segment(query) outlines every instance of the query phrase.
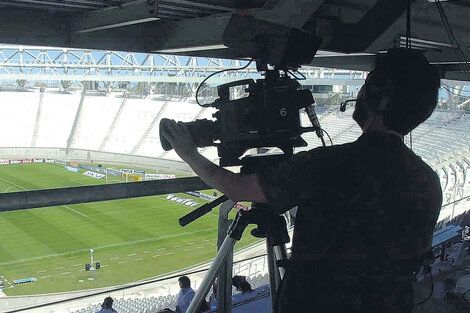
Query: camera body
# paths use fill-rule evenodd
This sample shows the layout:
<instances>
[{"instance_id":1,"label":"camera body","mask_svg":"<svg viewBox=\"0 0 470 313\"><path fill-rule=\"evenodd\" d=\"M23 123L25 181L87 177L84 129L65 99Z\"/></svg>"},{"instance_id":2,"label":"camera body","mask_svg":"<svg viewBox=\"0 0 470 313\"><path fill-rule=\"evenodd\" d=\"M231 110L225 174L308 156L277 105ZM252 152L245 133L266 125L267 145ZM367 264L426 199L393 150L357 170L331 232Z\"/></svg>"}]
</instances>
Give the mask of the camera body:
<instances>
[{"instance_id":1,"label":"camera body","mask_svg":"<svg viewBox=\"0 0 470 313\"><path fill-rule=\"evenodd\" d=\"M218 86L218 100L204 107L210 106L219 110L214 114L215 121L204 119L185 123L195 142L198 147L217 146L221 166L233 166L241 164L240 158L249 148L279 147L287 158L293 154L293 147L305 146L308 144L299 136L306 131L301 129L299 109L306 108L315 102L310 90L300 90L300 85L297 80L289 77L288 73L297 69L303 64L310 64L321 43L321 39L303 30L280 25L245 14L234 13L230 19L223 34L223 41L225 46L238 53L240 58L251 58L256 60L257 70L264 73L265 78L256 80L250 79L242 80ZM240 99L230 99L230 88L247 85L248 96ZM162 146L167 152L172 146L160 135ZM162 119L160 127L164 127L166 120ZM272 66L273 70L268 69L268 64Z\"/></svg>"},{"instance_id":2,"label":"camera body","mask_svg":"<svg viewBox=\"0 0 470 313\"><path fill-rule=\"evenodd\" d=\"M216 120L212 121L205 119L185 123L195 142L198 147L217 146L221 166L231 166L240 165L239 157L245 153L248 149L266 147L278 147L287 155L291 155L294 147L306 146L307 144L300 136L302 132L299 110L315 103L310 90L299 90L300 84L295 80L275 70L267 70L264 78L256 81L252 79L242 80L225 84L218 86L218 99L208 105L219 110L213 115ZM248 96L243 98L230 100L230 88L246 85ZM171 147L164 137L160 136L163 148L168 151ZM164 119L159 126L164 127Z\"/></svg>"}]
</instances>

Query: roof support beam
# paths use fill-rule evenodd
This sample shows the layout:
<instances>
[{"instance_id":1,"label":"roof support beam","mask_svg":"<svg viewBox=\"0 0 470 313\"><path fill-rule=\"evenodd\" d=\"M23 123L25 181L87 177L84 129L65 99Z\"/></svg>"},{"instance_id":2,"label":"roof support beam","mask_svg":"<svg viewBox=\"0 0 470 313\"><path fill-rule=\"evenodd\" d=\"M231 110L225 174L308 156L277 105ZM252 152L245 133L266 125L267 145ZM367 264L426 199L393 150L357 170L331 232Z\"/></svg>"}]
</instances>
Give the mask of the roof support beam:
<instances>
[{"instance_id":1,"label":"roof support beam","mask_svg":"<svg viewBox=\"0 0 470 313\"><path fill-rule=\"evenodd\" d=\"M218 12L231 11L232 9L218 5L199 3L191 1L183 0L150 1L144 0L139 0L134 2L126 3L119 7L115 7L92 11L76 18L71 21L71 29L78 34L85 33L137 24L159 20L161 16L176 17L193 17L197 13L204 13L208 14Z\"/></svg>"},{"instance_id":2,"label":"roof support beam","mask_svg":"<svg viewBox=\"0 0 470 313\"><path fill-rule=\"evenodd\" d=\"M70 47L69 33L67 26L68 22L66 18L58 16L42 11L20 10L10 9L6 10L0 10L0 43L8 43L26 45L30 44L33 45L64 47ZM59 24L63 27L58 27Z\"/></svg>"},{"instance_id":3,"label":"roof support beam","mask_svg":"<svg viewBox=\"0 0 470 313\"><path fill-rule=\"evenodd\" d=\"M89 12L72 20L71 25L71 29L78 34L119 27L142 23L152 21L158 20L156 2L151 5L145 0L120 7L116 7L103 9Z\"/></svg>"},{"instance_id":4,"label":"roof support beam","mask_svg":"<svg viewBox=\"0 0 470 313\"><path fill-rule=\"evenodd\" d=\"M404 14L408 5L408 0L396 0L392 1L386 0L379 0L368 10L364 10L365 15L356 23L342 23L337 21L317 19L312 18L304 25L304 29L322 38L323 42L319 49L349 53L358 53L363 52L399 18ZM413 4L417 0L411 0Z\"/></svg>"},{"instance_id":5,"label":"roof support beam","mask_svg":"<svg viewBox=\"0 0 470 313\"><path fill-rule=\"evenodd\" d=\"M303 26L317 9L324 3L324 0L285 0L276 2L268 1L267 6L271 8L266 10L266 7L254 13L254 17L274 23L290 27L301 29Z\"/></svg>"}]
</instances>

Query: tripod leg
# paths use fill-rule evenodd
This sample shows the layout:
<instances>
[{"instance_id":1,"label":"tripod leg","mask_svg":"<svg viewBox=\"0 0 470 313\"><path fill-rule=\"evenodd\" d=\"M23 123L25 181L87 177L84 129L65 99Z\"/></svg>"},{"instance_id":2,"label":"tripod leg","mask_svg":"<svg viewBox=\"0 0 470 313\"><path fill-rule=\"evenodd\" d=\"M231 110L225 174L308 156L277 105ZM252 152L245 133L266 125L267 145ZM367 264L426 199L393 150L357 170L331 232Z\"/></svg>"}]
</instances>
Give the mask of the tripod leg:
<instances>
[{"instance_id":1,"label":"tripod leg","mask_svg":"<svg viewBox=\"0 0 470 313\"><path fill-rule=\"evenodd\" d=\"M275 313L277 312L277 291L280 285L281 279L278 268L276 262L276 258L274 248L266 242L266 244L268 269L270 282L271 301L272 305L272 312Z\"/></svg>"},{"instance_id":2,"label":"tripod leg","mask_svg":"<svg viewBox=\"0 0 470 313\"><path fill-rule=\"evenodd\" d=\"M219 271L217 279L216 302L218 312L231 313L232 305L232 284L233 262L233 250L228 252L224 263ZM218 234L218 248L219 250L227 234L232 222L229 218L228 214L232 209L234 205L234 201L228 200L223 204L222 204L219 211Z\"/></svg>"},{"instance_id":3,"label":"tripod leg","mask_svg":"<svg viewBox=\"0 0 470 313\"><path fill-rule=\"evenodd\" d=\"M210 289L227 255L233 248L237 240L227 235L227 236L222 244L204 279L196 293L187 310L186 313L196 313L205 297Z\"/></svg>"},{"instance_id":4,"label":"tripod leg","mask_svg":"<svg viewBox=\"0 0 470 313\"><path fill-rule=\"evenodd\" d=\"M285 244L283 244L274 247L275 257L276 255L276 260L281 260L285 261L288 260L287 251ZM285 268L283 267L278 267L281 279L283 279L285 274Z\"/></svg>"}]
</instances>

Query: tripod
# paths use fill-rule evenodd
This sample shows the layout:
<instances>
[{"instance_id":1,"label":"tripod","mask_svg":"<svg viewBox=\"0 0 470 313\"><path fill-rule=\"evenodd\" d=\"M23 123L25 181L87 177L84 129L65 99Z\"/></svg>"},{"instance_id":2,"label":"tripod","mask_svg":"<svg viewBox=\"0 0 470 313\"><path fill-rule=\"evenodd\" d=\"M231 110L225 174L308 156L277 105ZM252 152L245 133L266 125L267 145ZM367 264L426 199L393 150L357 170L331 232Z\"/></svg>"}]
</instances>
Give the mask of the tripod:
<instances>
[{"instance_id":1,"label":"tripod","mask_svg":"<svg viewBox=\"0 0 470 313\"><path fill-rule=\"evenodd\" d=\"M290 240L284 218L276 214L269 204L263 203L253 203L251 210L247 211L239 210L234 220L228 229L227 234L219 248L218 252L205 277L186 312L189 313L196 313L206 296L217 275L220 273L220 277L225 280L232 275L232 269L228 270L228 264L232 267L232 254L235 243L240 240L245 229L250 224L256 224L258 227L251 232L253 236L260 238L266 238L267 257L271 291L273 313L277 313L277 292L280 286L281 280L285 273L285 268L287 264L287 251L285 246ZM240 160L242 164L241 172L245 174L253 173L261 168L265 168L287 159L292 155L292 151L288 152L288 149L284 149L284 154L254 155L247 156ZM226 201L221 207L221 213L225 205L228 204L228 211L233 207L233 203L225 195L213 201L202 206L179 219L180 226L184 226L211 211L212 208ZM230 305L226 302L222 305L223 301L218 301L218 310L222 308L225 313L230 310ZM231 298L227 290L232 287L224 283L225 292L219 292L219 296ZM220 233L222 224L219 223L219 231ZM228 217L228 212L225 207L225 213ZM228 259L224 267L225 260Z\"/></svg>"},{"instance_id":2,"label":"tripod","mask_svg":"<svg viewBox=\"0 0 470 313\"><path fill-rule=\"evenodd\" d=\"M285 267L287 263L287 252L285 244L289 242L289 238L285 221L283 217L274 214L269 205L253 203L252 209L248 211L238 211L219 250L205 277L186 312L189 313L196 313L206 296L222 266L226 258L232 251L236 241L240 240L245 229L250 224L257 224L257 228L252 231L252 235L261 238L266 238L267 255L271 292L273 313L277 313L277 292L285 272Z\"/></svg>"}]
</instances>

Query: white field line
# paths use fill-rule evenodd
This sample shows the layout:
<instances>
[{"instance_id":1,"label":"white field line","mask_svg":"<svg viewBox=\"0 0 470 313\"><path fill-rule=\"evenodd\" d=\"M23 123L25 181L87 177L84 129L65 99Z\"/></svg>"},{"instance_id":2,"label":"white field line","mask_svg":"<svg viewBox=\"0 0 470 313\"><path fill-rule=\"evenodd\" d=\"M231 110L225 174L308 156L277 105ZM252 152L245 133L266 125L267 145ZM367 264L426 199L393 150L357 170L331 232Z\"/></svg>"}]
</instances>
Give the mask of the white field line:
<instances>
[{"instance_id":1,"label":"white field line","mask_svg":"<svg viewBox=\"0 0 470 313\"><path fill-rule=\"evenodd\" d=\"M107 245L95 247L93 249L101 249L113 247L122 246L133 244L153 241L163 239L175 237L179 237L193 234L203 232L213 231L218 228L212 228L190 232L185 232L185 233L169 235L165 236L155 237L144 239L129 242ZM68 255L73 254L79 252L89 251L89 247L85 249L81 249L62 253L48 255L29 258L22 259L13 261L9 261L0 263L0 265L15 264L21 262L27 261L47 258Z\"/></svg>"},{"instance_id":2,"label":"white field line","mask_svg":"<svg viewBox=\"0 0 470 313\"><path fill-rule=\"evenodd\" d=\"M86 215L78 211L77 211L70 207L66 205L64 205L62 206L74 212L87 218L90 217Z\"/></svg>"},{"instance_id":3,"label":"white field line","mask_svg":"<svg viewBox=\"0 0 470 313\"><path fill-rule=\"evenodd\" d=\"M5 193L8 193L11 188L15 188L17 186L9 186L5 191Z\"/></svg>"},{"instance_id":4,"label":"white field line","mask_svg":"<svg viewBox=\"0 0 470 313\"><path fill-rule=\"evenodd\" d=\"M82 185L90 185L86 183L84 183L83 182L73 179L69 179L69 180Z\"/></svg>"},{"instance_id":5,"label":"white field line","mask_svg":"<svg viewBox=\"0 0 470 313\"><path fill-rule=\"evenodd\" d=\"M4 180L3 181L8 183L12 185L22 189L26 191L29 191L29 189L25 188L14 183L10 181L0 177L0 180Z\"/></svg>"}]
</instances>

